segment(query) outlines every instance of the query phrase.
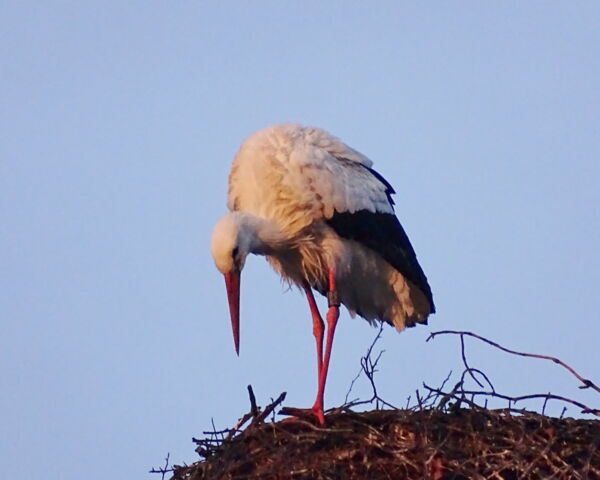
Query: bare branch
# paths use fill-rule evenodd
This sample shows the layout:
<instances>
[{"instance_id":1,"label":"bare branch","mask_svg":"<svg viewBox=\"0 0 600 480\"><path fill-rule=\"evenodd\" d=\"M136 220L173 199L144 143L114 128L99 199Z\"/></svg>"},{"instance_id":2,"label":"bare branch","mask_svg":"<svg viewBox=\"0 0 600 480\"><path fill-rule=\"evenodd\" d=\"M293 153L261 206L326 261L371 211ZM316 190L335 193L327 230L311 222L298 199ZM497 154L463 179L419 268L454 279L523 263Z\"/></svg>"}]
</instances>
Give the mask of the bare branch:
<instances>
[{"instance_id":1,"label":"bare branch","mask_svg":"<svg viewBox=\"0 0 600 480\"><path fill-rule=\"evenodd\" d=\"M375 382L375 373L378 371L377 366L385 350L380 351L373 361L373 351L374 347L381 337L383 331L384 323L382 322L375 337L367 350L365 356L361 357L360 363L361 367L357 374L351 383L348 391L346 394L344 403L342 408L348 408L355 406L375 403L375 408L378 409L384 406L389 408L396 409L396 407L383 399L379 396ZM372 395L370 399L362 401L347 401L350 395L355 383L363 373L369 381L372 391Z\"/></svg>"},{"instance_id":2,"label":"bare branch","mask_svg":"<svg viewBox=\"0 0 600 480\"><path fill-rule=\"evenodd\" d=\"M545 355L528 353L516 351L502 346L499 344L484 337L468 331L462 331L444 330L442 331L432 332L429 336L427 340L428 341L439 335L459 335L461 338L461 344L462 344L464 336L469 336L478 339L503 351L512 354L525 357L543 359L551 361L554 363L558 364L567 370L583 384L579 388L584 389L591 388L600 393L600 388L590 380L583 377L571 367L556 357Z\"/></svg>"},{"instance_id":3,"label":"bare branch","mask_svg":"<svg viewBox=\"0 0 600 480\"><path fill-rule=\"evenodd\" d=\"M286 392L282 392L277 399L273 401L266 407L262 413L261 413L253 420L251 425L255 425L264 421L265 418L280 404L284 401L287 393Z\"/></svg>"},{"instance_id":4,"label":"bare branch","mask_svg":"<svg viewBox=\"0 0 600 480\"><path fill-rule=\"evenodd\" d=\"M468 364L465 352L465 348L464 337L460 335L461 349L461 355L465 369L465 373L468 373L475 382L482 388L484 388L484 386L475 376L472 370Z\"/></svg>"},{"instance_id":5,"label":"bare branch","mask_svg":"<svg viewBox=\"0 0 600 480\"><path fill-rule=\"evenodd\" d=\"M173 468L169 468L169 463L170 453L168 453L165 459L165 463L164 467L161 467L157 469L156 468L152 468L149 472L150 473L160 473L161 475L161 480L164 480L166 474L169 473L173 472L174 470Z\"/></svg>"},{"instance_id":6,"label":"bare branch","mask_svg":"<svg viewBox=\"0 0 600 480\"><path fill-rule=\"evenodd\" d=\"M467 395L476 396L484 396L497 398L507 400L511 403L516 403L521 401L541 398L545 399L544 408L548 400L557 400L572 404L580 408L582 413L587 413L600 416L600 410L591 408L578 401L562 396L549 393L545 394L533 394L518 396L511 396L498 393L494 391L479 391L456 389L450 392L444 392L440 389L433 388L424 383L423 385L427 390L444 396L453 398L461 402L465 402L472 406L478 405L473 401L472 402L463 397Z\"/></svg>"},{"instance_id":7,"label":"bare branch","mask_svg":"<svg viewBox=\"0 0 600 480\"><path fill-rule=\"evenodd\" d=\"M259 409L258 408L256 403L256 399L251 385L248 385L247 388L248 390L251 407L251 409L250 413L251 413L253 417L257 417Z\"/></svg>"}]
</instances>

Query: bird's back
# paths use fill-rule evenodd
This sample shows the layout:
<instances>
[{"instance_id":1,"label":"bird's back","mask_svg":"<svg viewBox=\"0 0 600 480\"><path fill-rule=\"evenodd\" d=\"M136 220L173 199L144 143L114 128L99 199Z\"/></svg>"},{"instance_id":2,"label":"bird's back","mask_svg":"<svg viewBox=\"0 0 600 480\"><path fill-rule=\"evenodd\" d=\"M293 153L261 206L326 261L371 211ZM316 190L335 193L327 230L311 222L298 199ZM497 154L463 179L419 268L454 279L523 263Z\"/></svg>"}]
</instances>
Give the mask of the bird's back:
<instances>
[{"instance_id":1,"label":"bird's back","mask_svg":"<svg viewBox=\"0 0 600 480\"><path fill-rule=\"evenodd\" d=\"M306 226L316 219L331 217L335 211L355 211L365 207L391 211L391 207L379 198L386 199L384 185L377 183L377 196L364 194L373 182L368 169L373 164L368 158L348 146L322 129L291 124L283 124L268 127L253 134L242 144L234 159L229 179L228 208L233 211L240 210L277 221L282 228L297 231Z\"/></svg>"}]
</instances>

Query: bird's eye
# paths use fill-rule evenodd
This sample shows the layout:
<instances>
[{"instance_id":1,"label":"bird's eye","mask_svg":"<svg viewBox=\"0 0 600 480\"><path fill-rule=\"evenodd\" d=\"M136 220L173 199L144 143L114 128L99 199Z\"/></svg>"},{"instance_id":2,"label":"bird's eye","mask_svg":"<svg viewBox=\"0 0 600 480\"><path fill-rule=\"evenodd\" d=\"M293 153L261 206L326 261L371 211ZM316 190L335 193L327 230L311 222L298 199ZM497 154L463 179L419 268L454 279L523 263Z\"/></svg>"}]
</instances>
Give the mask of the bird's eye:
<instances>
[{"instance_id":1,"label":"bird's eye","mask_svg":"<svg viewBox=\"0 0 600 480\"><path fill-rule=\"evenodd\" d=\"M240 249L236 246L232 251L232 257L235 259L237 257L239 250Z\"/></svg>"}]
</instances>

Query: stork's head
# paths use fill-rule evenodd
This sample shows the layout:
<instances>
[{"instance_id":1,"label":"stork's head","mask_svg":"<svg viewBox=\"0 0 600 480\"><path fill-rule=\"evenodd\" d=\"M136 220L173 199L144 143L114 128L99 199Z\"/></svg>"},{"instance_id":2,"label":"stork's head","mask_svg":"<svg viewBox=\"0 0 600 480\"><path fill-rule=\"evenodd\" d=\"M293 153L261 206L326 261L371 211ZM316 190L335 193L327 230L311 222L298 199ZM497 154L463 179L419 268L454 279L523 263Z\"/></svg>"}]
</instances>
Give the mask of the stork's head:
<instances>
[{"instance_id":1,"label":"stork's head","mask_svg":"<svg viewBox=\"0 0 600 480\"><path fill-rule=\"evenodd\" d=\"M245 263L247 255L251 253L264 253L265 247L259 236L259 229L262 223L259 219L243 212L232 212L222 217L215 226L212 237L211 248L214 261L218 270L224 275L229 305L236 352L239 354L239 309L240 287L240 275Z\"/></svg>"},{"instance_id":2,"label":"stork's head","mask_svg":"<svg viewBox=\"0 0 600 480\"><path fill-rule=\"evenodd\" d=\"M234 272L240 273L244 266L247 255L249 254L254 242L253 235L245 220L245 215L240 212L232 212L222 217L215 226L212 236L211 248L214 261L217 268L224 275Z\"/></svg>"}]
</instances>

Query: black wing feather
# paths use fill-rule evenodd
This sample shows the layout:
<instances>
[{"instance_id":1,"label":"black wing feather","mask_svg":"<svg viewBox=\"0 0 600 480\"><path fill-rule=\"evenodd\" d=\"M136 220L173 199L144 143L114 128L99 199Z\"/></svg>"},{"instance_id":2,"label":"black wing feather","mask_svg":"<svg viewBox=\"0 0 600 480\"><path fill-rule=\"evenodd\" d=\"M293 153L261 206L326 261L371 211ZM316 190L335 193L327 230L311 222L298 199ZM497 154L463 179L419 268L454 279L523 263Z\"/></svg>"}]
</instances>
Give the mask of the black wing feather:
<instances>
[{"instance_id":1,"label":"black wing feather","mask_svg":"<svg viewBox=\"0 0 600 480\"><path fill-rule=\"evenodd\" d=\"M396 205L391 195L396 193L394 189L390 183L378 172L373 169L363 165L362 166L366 169L386 187L386 191L385 192L388 200L391 206Z\"/></svg>"},{"instance_id":2,"label":"black wing feather","mask_svg":"<svg viewBox=\"0 0 600 480\"><path fill-rule=\"evenodd\" d=\"M382 256L387 262L421 290L429 301L431 308L431 313L436 313L431 289L408 237L399 221L394 214L374 212L366 210L361 210L353 213L345 212L335 212L333 216L326 221L341 237L359 242Z\"/></svg>"},{"instance_id":3,"label":"black wing feather","mask_svg":"<svg viewBox=\"0 0 600 480\"><path fill-rule=\"evenodd\" d=\"M353 213L336 211L332 217L326 221L341 237L359 242L382 256L389 264L397 270L407 279L420 289L429 301L431 308L431 313L436 313L431 289L426 277L418 261L414 250L404 229L395 215L391 213L374 212L367 210L360 210ZM391 196L395 192L393 188L383 176L374 170L363 165L379 181L386 187L386 192L390 205L395 205Z\"/></svg>"}]
</instances>

